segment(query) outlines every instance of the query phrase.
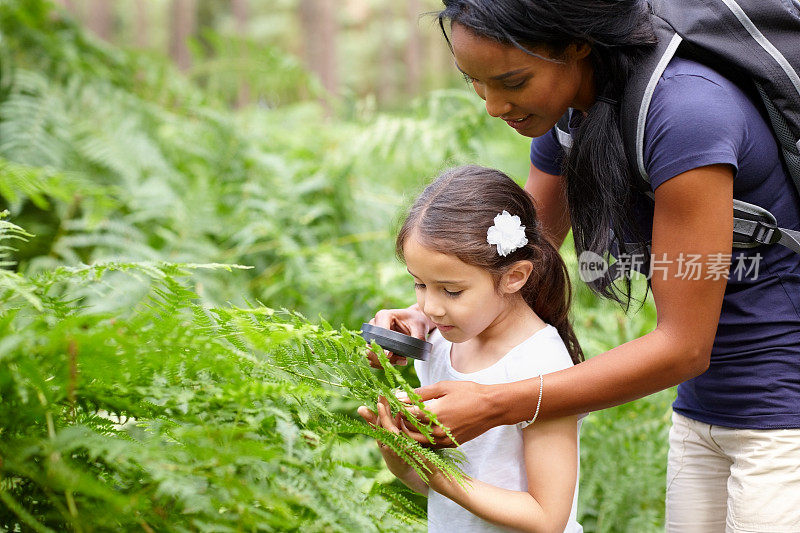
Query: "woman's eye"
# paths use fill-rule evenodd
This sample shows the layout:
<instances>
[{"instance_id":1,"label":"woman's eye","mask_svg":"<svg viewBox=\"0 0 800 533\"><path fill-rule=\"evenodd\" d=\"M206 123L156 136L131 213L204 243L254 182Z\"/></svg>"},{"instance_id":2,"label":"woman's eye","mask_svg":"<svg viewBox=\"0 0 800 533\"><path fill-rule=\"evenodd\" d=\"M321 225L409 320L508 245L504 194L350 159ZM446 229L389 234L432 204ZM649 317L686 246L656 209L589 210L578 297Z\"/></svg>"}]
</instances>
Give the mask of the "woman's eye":
<instances>
[{"instance_id":1,"label":"woman's eye","mask_svg":"<svg viewBox=\"0 0 800 533\"><path fill-rule=\"evenodd\" d=\"M507 84L506 83L505 88L510 90L521 89L527 82L527 80L523 80L523 81L516 83L511 84Z\"/></svg>"},{"instance_id":2,"label":"woman's eye","mask_svg":"<svg viewBox=\"0 0 800 533\"><path fill-rule=\"evenodd\" d=\"M469 83L473 83L475 80L467 74L462 72L463 77L466 82Z\"/></svg>"},{"instance_id":3,"label":"woman's eye","mask_svg":"<svg viewBox=\"0 0 800 533\"><path fill-rule=\"evenodd\" d=\"M415 281L414 286L414 288L417 289L424 289L425 287L425 285L421 283L416 283Z\"/></svg>"},{"instance_id":4,"label":"woman's eye","mask_svg":"<svg viewBox=\"0 0 800 533\"><path fill-rule=\"evenodd\" d=\"M446 289L444 291L448 296L452 297L456 297L460 295L463 291L464 290L454 291L450 291Z\"/></svg>"}]
</instances>

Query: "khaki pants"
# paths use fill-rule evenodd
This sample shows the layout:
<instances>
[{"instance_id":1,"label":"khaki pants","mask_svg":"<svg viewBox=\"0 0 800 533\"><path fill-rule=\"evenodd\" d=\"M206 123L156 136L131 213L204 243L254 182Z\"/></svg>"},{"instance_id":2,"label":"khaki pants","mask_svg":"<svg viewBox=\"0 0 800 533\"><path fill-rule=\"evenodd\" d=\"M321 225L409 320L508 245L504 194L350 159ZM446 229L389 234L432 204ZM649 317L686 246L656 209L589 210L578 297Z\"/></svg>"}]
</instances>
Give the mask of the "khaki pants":
<instances>
[{"instance_id":1,"label":"khaki pants","mask_svg":"<svg viewBox=\"0 0 800 533\"><path fill-rule=\"evenodd\" d=\"M754 430L729 428L702 423L673 412L667 475L666 531L670 533L761 532L800 532L800 429Z\"/></svg>"}]
</instances>

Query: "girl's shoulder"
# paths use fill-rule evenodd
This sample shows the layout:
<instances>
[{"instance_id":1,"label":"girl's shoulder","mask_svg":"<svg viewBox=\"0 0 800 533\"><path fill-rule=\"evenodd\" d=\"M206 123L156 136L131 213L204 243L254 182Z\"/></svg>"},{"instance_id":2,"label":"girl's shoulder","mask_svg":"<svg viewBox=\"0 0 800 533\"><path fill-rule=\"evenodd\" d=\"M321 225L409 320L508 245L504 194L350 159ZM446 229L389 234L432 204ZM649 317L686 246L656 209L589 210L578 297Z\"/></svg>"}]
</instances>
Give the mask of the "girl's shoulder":
<instances>
[{"instance_id":1,"label":"girl's shoulder","mask_svg":"<svg viewBox=\"0 0 800 533\"><path fill-rule=\"evenodd\" d=\"M545 374L571 367L573 363L566 346L557 329L549 323L543 328L534 333L510 352L506 358L509 366L515 367L515 371L527 369L525 373L532 377L541 374Z\"/></svg>"},{"instance_id":2,"label":"girl's shoulder","mask_svg":"<svg viewBox=\"0 0 800 533\"><path fill-rule=\"evenodd\" d=\"M427 361L415 361L414 366L423 385L443 379L466 379L483 383L502 383L526 379L568 368L573 365L570 355L556 328L547 323L544 328L534 332L527 338L509 351L499 360L487 368L468 374L462 374L454 370L450 363L450 349L452 344L441 336L437 329L431 332L427 340L433 344L433 348Z\"/></svg>"}]
</instances>

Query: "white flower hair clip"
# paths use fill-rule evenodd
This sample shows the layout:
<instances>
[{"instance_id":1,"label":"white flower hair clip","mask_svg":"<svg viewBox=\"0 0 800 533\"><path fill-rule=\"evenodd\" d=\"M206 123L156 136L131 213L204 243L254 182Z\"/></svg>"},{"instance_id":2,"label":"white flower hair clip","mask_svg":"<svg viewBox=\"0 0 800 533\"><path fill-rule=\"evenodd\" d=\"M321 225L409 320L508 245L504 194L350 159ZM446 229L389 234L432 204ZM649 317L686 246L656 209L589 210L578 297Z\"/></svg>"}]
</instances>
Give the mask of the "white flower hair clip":
<instances>
[{"instance_id":1,"label":"white flower hair clip","mask_svg":"<svg viewBox=\"0 0 800 533\"><path fill-rule=\"evenodd\" d=\"M489 228L487 232L487 242L491 245L496 245L498 254L504 257L528 243L528 239L525 236L525 226L522 226L520 217L516 215L511 215L505 210L494 218L494 225Z\"/></svg>"}]
</instances>

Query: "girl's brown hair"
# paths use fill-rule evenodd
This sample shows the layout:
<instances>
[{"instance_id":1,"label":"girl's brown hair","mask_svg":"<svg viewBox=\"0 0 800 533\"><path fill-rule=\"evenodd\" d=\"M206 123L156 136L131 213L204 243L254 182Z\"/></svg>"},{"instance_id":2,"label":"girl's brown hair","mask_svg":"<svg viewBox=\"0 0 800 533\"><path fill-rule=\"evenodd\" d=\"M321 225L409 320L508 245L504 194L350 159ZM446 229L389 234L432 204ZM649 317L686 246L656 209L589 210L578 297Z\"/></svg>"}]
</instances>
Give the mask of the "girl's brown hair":
<instances>
[{"instance_id":1,"label":"girl's brown hair","mask_svg":"<svg viewBox=\"0 0 800 533\"><path fill-rule=\"evenodd\" d=\"M520 293L525 301L541 319L555 327L563 340L574 363L583 361L583 353L569 319L571 296L571 286L566 266L558 252L544 236L531 197L524 190L505 174L497 170L476 166L464 166L451 169L443 173L423 191L411 208L397 236L396 251L399 258L403 261L403 245L412 233L423 245L444 253L453 255L465 263L486 269L498 282L511 264L521 260L529 260L533 265L533 271ZM487 243L487 231L494 223L494 217L504 210L520 217L529 243L504 257L499 254L496 247Z\"/></svg>"}]
</instances>

